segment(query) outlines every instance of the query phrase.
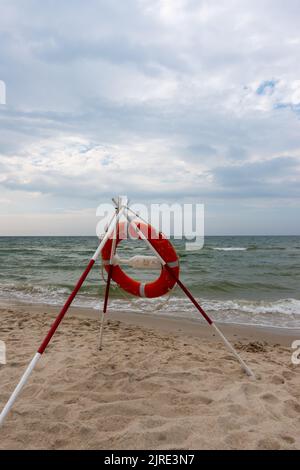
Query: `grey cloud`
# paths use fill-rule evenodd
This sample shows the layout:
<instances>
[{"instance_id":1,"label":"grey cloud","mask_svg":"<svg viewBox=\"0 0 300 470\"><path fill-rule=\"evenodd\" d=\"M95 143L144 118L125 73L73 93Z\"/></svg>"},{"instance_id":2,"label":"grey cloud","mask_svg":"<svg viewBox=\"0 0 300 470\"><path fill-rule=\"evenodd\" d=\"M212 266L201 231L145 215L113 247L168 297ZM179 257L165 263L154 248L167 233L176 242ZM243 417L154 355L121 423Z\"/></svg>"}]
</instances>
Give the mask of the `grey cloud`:
<instances>
[{"instance_id":1,"label":"grey cloud","mask_svg":"<svg viewBox=\"0 0 300 470\"><path fill-rule=\"evenodd\" d=\"M300 65L295 59L299 50L298 15L300 6L298 1L290 0L288 5L279 0L245 1L229 0L225 2L181 1L182 9L162 10L162 2L138 0L120 1L46 1L28 0L23 3L12 0L1 2L0 35L0 78L6 82L8 105L0 110L0 154L2 185L11 192L37 192L55 199L61 199L66 209L76 199L98 200L100 194L107 195L114 185L138 199L163 197L176 199L201 198L207 201L228 199L273 200L299 197L298 157L300 150L299 105L289 103L284 97L273 106L259 107L259 97L255 92L261 84L272 79L292 83L300 77ZM73 150L84 155L100 146L127 150L129 166L98 186L97 181L105 169L118 163L119 150L107 154L102 165L81 176L69 176L67 171L49 169L34 171L38 155L32 156L32 148L42 156L53 149L47 143L62 140L67 162L69 139L80 138L85 142ZM127 181L134 160L137 175L143 176L143 164L148 170L142 183ZM158 162L168 163L168 175L161 173ZM13 157L18 157L18 174L14 176L14 169ZM30 178L23 160L32 164ZM173 162L182 161L182 169L174 168ZM250 101L243 101L246 92Z\"/></svg>"},{"instance_id":2,"label":"grey cloud","mask_svg":"<svg viewBox=\"0 0 300 470\"><path fill-rule=\"evenodd\" d=\"M298 183L300 176L300 158L288 157L279 157L273 159L261 162L252 162L236 166L231 165L229 166L217 168L214 173L216 184L228 195L235 195L241 197L248 197L257 198L261 197L288 198L300 198L300 187Z\"/></svg>"}]
</instances>

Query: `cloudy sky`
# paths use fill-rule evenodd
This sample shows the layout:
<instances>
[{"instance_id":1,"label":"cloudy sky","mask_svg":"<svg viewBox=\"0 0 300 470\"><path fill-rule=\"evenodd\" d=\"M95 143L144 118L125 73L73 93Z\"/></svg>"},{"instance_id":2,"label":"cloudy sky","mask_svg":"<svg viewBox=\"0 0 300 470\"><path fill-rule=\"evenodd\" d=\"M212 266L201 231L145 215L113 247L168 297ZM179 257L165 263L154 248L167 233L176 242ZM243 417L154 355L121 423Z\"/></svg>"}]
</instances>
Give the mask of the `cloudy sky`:
<instances>
[{"instance_id":1,"label":"cloudy sky","mask_svg":"<svg viewBox=\"0 0 300 470\"><path fill-rule=\"evenodd\" d=\"M95 208L116 193L128 194L134 202L198 202L205 204L206 234L300 234L300 0L62 0L0 0L0 79L6 83L7 103L0 106L0 235L29 234L94 234L96 225Z\"/></svg>"}]
</instances>

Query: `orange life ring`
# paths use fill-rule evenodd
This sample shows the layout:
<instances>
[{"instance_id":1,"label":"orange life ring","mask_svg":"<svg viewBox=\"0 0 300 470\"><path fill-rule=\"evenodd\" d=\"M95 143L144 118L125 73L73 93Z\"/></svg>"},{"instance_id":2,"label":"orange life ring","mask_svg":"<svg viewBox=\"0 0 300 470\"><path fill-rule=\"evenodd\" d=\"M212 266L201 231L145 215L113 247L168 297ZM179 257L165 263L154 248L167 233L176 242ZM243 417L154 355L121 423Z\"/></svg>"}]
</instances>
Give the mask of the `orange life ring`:
<instances>
[{"instance_id":1,"label":"orange life ring","mask_svg":"<svg viewBox=\"0 0 300 470\"><path fill-rule=\"evenodd\" d=\"M175 250L171 243L162 233L158 232L149 224L138 221L133 221L136 225L147 238L151 244L172 270L176 278L173 277L164 266L162 266L160 276L155 280L151 282L145 283L140 282L130 277L123 271L119 265L114 265L111 274L112 278L122 289L135 296L151 298L159 297L165 294L173 288L179 275L179 261ZM137 239L141 238L134 232L133 227L125 222L119 222L117 233L116 248L122 239L126 238L126 230L130 231L130 236ZM109 271L109 264L113 238L109 238L104 246L102 250L102 258L104 266L107 272Z\"/></svg>"}]
</instances>

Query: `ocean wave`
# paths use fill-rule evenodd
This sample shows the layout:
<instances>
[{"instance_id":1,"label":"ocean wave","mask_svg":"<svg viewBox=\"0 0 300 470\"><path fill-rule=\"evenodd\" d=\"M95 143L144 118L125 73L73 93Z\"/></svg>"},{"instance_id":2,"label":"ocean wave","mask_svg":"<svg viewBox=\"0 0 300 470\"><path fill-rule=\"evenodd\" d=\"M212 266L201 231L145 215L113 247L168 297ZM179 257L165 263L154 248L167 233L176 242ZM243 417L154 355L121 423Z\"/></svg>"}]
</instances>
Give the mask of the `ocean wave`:
<instances>
[{"instance_id":1,"label":"ocean wave","mask_svg":"<svg viewBox=\"0 0 300 470\"><path fill-rule=\"evenodd\" d=\"M249 245L251 246L247 247L247 251L255 250L268 251L278 251L291 250L291 248L288 248L280 246L260 246L260 247L253 245Z\"/></svg>"},{"instance_id":2,"label":"ocean wave","mask_svg":"<svg viewBox=\"0 0 300 470\"><path fill-rule=\"evenodd\" d=\"M291 328L300 328L300 300L290 298L270 302L264 301L230 300L224 301L208 299L199 301L202 306L214 321L223 323L252 325L272 327ZM188 299L184 298L177 298L173 297L166 303L162 305L162 300L152 299L134 299L130 301L115 299L111 302L110 309L120 310L137 313L142 311L154 314L198 320L201 320L201 316Z\"/></svg>"},{"instance_id":3,"label":"ocean wave","mask_svg":"<svg viewBox=\"0 0 300 470\"><path fill-rule=\"evenodd\" d=\"M231 300L197 299L207 310L218 312L223 311L236 311L254 314L274 314L278 313L286 315L298 315L300 320L300 300L289 298L272 301L252 301L240 299ZM172 297L166 304L166 308L171 311L181 310L186 307L189 310L194 308L190 301L183 297ZM114 301L115 305L124 306L129 305L134 308L148 304L154 305L162 301L158 299L151 299L133 298L127 303L122 299L115 299Z\"/></svg>"},{"instance_id":4,"label":"ocean wave","mask_svg":"<svg viewBox=\"0 0 300 470\"><path fill-rule=\"evenodd\" d=\"M239 299L230 300L210 299L197 299L214 321L225 323L287 328L300 328L300 300L292 298L287 298L273 301L254 301ZM112 288L109 304L109 310L121 312L145 313L173 317L183 318L201 321L202 317L192 304L187 298L174 296L169 298L148 299L131 297L126 294L122 297L116 295L116 291ZM14 285L1 285L0 290L0 299L33 304L55 305L60 306L64 304L70 292L69 288L56 287L30 286L21 289ZM96 309L101 309L103 302L103 292L99 295L94 290L93 295L89 295L85 292L79 292L73 303L74 306Z\"/></svg>"},{"instance_id":5,"label":"ocean wave","mask_svg":"<svg viewBox=\"0 0 300 470\"><path fill-rule=\"evenodd\" d=\"M248 249L245 247L213 247L212 249L216 251L245 251Z\"/></svg>"},{"instance_id":6,"label":"ocean wave","mask_svg":"<svg viewBox=\"0 0 300 470\"><path fill-rule=\"evenodd\" d=\"M283 251L288 249L285 247L277 246L271 247L273 246L260 246L260 247L253 245L249 245L251 246L243 247L211 247L209 248L215 251L259 251L257 250L264 251ZM290 249L291 251L294 249Z\"/></svg>"},{"instance_id":7,"label":"ocean wave","mask_svg":"<svg viewBox=\"0 0 300 470\"><path fill-rule=\"evenodd\" d=\"M299 237L208 237L202 250L186 251L184 241L174 240L174 244L180 260L181 278L191 290L197 298L202 298L205 308L215 320L234 323L275 325L280 326L299 326L299 286L300 278ZM11 301L57 305L63 305L86 265L90 254L95 248L95 238L26 238L18 238L0 239L0 299ZM176 289L170 301L166 305L164 299L132 299L124 298L123 292L112 285L110 293L110 308L140 312L141 310L158 312L163 315L180 316L194 319L198 318L198 312L188 300L182 296L180 289ZM97 265L75 298L74 305L83 307L102 308L105 285L101 280L100 266ZM125 257L130 257L143 248L133 243L123 244ZM133 269L125 266L124 270L135 278L145 282L149 281L149 273L132 271Z\"/></svg>"}]
</instances>

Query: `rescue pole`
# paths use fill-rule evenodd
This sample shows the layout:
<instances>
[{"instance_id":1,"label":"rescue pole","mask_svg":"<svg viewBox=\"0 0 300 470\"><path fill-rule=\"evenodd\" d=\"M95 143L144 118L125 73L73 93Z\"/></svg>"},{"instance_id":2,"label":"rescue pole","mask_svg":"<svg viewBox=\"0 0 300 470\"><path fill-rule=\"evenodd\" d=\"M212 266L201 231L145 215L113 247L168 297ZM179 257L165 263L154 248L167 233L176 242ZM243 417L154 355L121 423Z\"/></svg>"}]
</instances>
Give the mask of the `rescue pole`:
<instances>
[{"instance_id":1,"label":"rescue pole","mask_svg":"<svg viewBox=\"0 0 300 470\"><path fill-rule=\"evenodd\" d=\"M116 248L116 244L118 232L117 228L119 224L116 224L114 228L113 235L113 239L110 257L108 275L106 284L105 295L102 314L101 319L100 329L99 344L99 350L102 350L103 335L105 315L106 314L109 294L111 280L112 276L113 266L113 261L115 253ZM118 202L116 208L116 216L118 215L119 211L120 202L118 198Z\"/></svg>"},{"instance_id":2,"label":"rescue pole","mask_svg":"<svg viewBox=\"0 0 300 470\"><path fill-rule=\"evenodd\" d=\"M107 231L89 262L86 268L82 274L73 290L51 327L24 373L19 382L2 411L0 415L0 427L1 427L7 415L27 381L30 375L47 347L58 327L87 276L91 270L103 247L117 225L120 218L124 211L125 207L123 205L117 215L113 218Z\"/></svg>"},{"instance_id":3,"label":"rescue pole","mask_svg":"<svg viewBox=\"0 0 300 470\"><path fill-rule=\"evenodd\" d=\"M201 314L209 325L214 328L226 346L236 358L247 375L255 379L255 376L253 372L247 365L221 331L211 319L186 287L180 280L173 272L172 270L152 245L142 231L138 227L132 218L126 213L125 215L128 221L133 227L136 233L140 238L144 240L147 245L150 249L156 256L169 273L176 281L179 286ZM128 207L127 208L130 212L136 216L139 217L137 214Z\"/></svg>"}]
</instances>

